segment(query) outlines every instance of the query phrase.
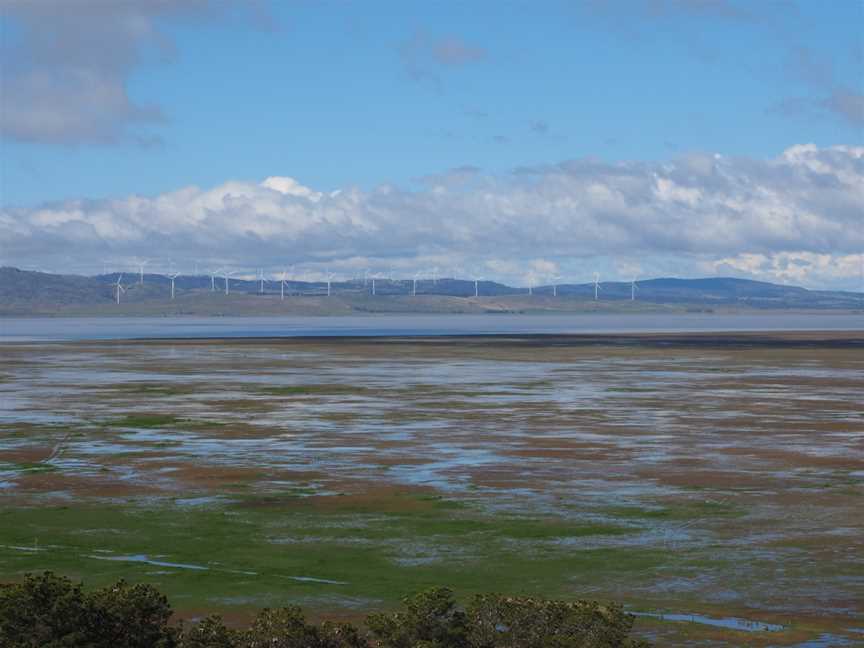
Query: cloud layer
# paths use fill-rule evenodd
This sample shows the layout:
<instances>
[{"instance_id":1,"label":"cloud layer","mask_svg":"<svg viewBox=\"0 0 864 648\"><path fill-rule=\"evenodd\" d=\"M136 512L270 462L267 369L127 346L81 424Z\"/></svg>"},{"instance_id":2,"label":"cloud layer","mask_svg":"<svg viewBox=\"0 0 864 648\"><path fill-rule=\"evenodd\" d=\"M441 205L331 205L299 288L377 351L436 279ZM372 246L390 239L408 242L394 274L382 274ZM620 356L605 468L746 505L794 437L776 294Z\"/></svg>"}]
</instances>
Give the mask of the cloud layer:
<instances>
[{"instance_id":1,"label":"cloud layer","mask_svg":"<svg viewBox=\"0 0 864 648\"><path fill-rule=\"evenodd\" d=\"M270 177L261 182L230 182L208 189L189 187L151 197L132 196L111 200L74 200L32 208L0 210L0 236L3 264L94 270L106 259L123 264L138 256L173 262L188 272L194 262L275 269L300 263L312 274L327 269L352 275L366 268L411 273L437 266L440 273L460 272L515 282L536 282L557 274L569 281L585 281L596 268L607 278L667 274L683 275L732 274L818 286L859 288L864 236L864 147L797 145L768 160L693 154L662 162L608 162L583 158L546 166L520 168L506 175L491 175L469 166L421 179L416 189L382 185L368 192L355 187L324 194L287 177Z\"/></svg>"}]
</instances>

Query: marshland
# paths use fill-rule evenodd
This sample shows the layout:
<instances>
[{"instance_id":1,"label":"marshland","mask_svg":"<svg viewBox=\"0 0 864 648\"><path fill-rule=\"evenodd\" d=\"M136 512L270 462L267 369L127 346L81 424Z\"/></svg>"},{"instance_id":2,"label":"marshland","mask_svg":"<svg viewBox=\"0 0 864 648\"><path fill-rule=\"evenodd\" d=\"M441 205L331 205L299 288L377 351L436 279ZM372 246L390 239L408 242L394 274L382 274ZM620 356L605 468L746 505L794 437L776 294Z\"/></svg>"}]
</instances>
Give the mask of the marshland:
<instances>
[{"instance_id":1,"label":"marshland","mask_svg":"<svg viewBox=\"0 0 864 648\"><path fill-rule=\"evenodd\" d=\"M864 524L860 515L864 493L864 338L854 332L773 334L521 335L440 338L420 337L17 342L0 345L0 580L48 569L100 586L121 578L157 585L185 619L214 611L239 624L263 607L296 604L323 618L354 620L372 611L392 609L403 595L433 586L448 586L465 596L487 591L620 602L637 616L635 636L672 645L830 646L864 640Z\"/></svg>"}]
</instances>

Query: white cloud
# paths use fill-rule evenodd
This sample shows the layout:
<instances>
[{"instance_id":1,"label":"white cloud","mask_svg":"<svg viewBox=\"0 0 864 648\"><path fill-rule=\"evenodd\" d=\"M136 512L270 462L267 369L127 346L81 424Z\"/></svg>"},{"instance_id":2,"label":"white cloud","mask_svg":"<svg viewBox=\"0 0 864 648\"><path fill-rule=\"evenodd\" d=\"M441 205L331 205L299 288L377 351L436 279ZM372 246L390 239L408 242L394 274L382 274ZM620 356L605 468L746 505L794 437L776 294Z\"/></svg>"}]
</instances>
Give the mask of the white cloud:
<instances>
[{"instance_id":1,"label":"white cloud","mask_svg":"<svg viewBox=\"0 0 864 648\"><path fill-rule=\"evenodd\" d=\"M234 0L143 0L135 1L73 0L0 0L0 11L8 24L0 41L0 57L3 61L3 109L0 113L0 135L24 142L61 145L136 143L148 146L159 142L159 137L149 130L166 119L160 107L136 101L128 91L129 78L145 61L170 61L176 54L176 47L166 26L167 21L190 20L201 22L220 16L257 15L253 4Z\"/></svg>"},{"instance_id":2,"label":"white cloud","mask_svg":"<svg viewBox=\"0 0 864 648\"><path fill-rule=\"evenodd\" d=\"M406 273L437 267L446 275L457 265L492 278L525 284L559 274L566 280L586 280L596 269L606 278L670 274L690 276L716 272L829 287L859 287L860 264L853 261L864 249L864 147L799 145L768 161L694 154L662 162L604 162L585 158L493 176L477 170L436 174L415 191L386 184L369 191L348 187L328 194L307 187L290 177L271 176L260 182L231 181L209 189L189 187L151 197L132 196L114 200L74 200L31 208L11 208L0 211L1 257L5 264L99 268L106 257L121 261L141 256L192 266L192 261L278 269L294 262L315 273L326 267L351 275L366 267Z\"/></svg>"}]
</instances>

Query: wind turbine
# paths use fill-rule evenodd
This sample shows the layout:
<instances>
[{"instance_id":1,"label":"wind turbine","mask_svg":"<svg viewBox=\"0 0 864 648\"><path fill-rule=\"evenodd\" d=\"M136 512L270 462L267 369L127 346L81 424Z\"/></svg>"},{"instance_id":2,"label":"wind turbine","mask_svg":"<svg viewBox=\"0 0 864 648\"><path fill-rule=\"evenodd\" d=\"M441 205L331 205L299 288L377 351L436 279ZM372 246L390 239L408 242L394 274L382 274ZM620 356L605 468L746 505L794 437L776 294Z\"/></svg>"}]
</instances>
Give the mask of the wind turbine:
<instances>
[{"instance_id":1,"label":"wind turbine","mask_svg":"<svg viewBox=\"0 0 864 648\"><path fill-rule=\"evenodd\" d=\"M558 283L562 277L559 275L554 275L550 278L552 282L552 291L553 297L557 297Z\"/></svg>"},{"instance_id":2,"label":"wind turbine","mask_svg":"<svg viewBox=\"0 0 864 648\"><path fill-rule=\"evenodd\" d=\"M122 285L121 281L123 275L119 274L116 281L115 285L116 293L116 302L119 306L120 302L120 298L121 292L126 292L126 289Z\"/></svg>"},{"instance_id":3,"label":"wind turbine","mask_svg":"<svg viewBox=\"0 0 864 648\"><path fill-rule=\"evenodd\" d=\"M596 301L598 300L599 290L599 275L596 271L594 274L594 300Z\"/></svg>"},{"instance_id":4,"label":"wind turbine","mask_svg":"<svg viewBox=\"0 0 864 648\"><path fill-rule=\"evenodd\" d=\"M474 297L479 297L479 283L482 279L482 277L479 277L475 275L473 278L474 288Z\"/></svg>"},{"instance_id":5,"label":"wind turbine","mask_svg":"<svg viewBox=\"0 0 864 648\"><path fill-rule=\"evenodd\" d=\"M139 260L137 265L139 269L139 284L142 285L144 284L144 270L145 266L149 263L149 260Z\"/></svg>"},{"instance_id":6,"label":"wind turbine","mask_svg":"<svg viewBox=\"0 0 864 648\"><path fill-rule=\"evenodd\" d=\"M259 268L259 294L264 294L264 284L265 280L264 275L264 270L263 268Z\"/></svg>"},{"instance_id":7,"label":"wind turbine","mask_svg":"<svg viewBox=\"0 0 864 648\"><path fill-rule=\"evenodd\" d=\"M287 276L288 272L286 268L281 275L280 286L280 299L284 301L285 293L285 287L287 283Z\"/></svg>"},{"instance_id":8,"label":"wind turbine","mask_svg":"<svg viewBox=\"0 0 864 648\"><path fill-rule=\"evenodd\" d=\"M414 274L412 284L412 296L416 297L417 291L417 286L418 278L420 274L419 272L418 272Z\"/></svg>"},{"instance_id":9,"label":"wind turbine","mask_svg":"<svg viewBox=\"0 0 864 648\"><path fill-rule=\"evenodd\" d=\"M328 271L326 274L327 292L327 297L331 297L331 282L332 278L336 275Z\"/></svg>"},{"instance_id":10,"label":"wind turbine","mask_svg":"<svg viewBox=\"0 0 864 648\"><path fill-rule=\"evenodd\" d=\"M171 282L171 300L175 300L175 280L180 274L179 272L175 272L175 273L167 275Z\"/></svg>"},{"instance_id":11,"label":"wind turbine","mask_svg":"<svg viewBox=\"0 0 864 648\"><path fill-rule=\"evenodd\" d=\"M213 269L209 271L210 276L211 280L211 293L216 291L215 283L215 279L218 274L222 272L223 268L216 268L218 269Z\"/></svg>"},{"instance_id":12,"label":"wind turbine","mask_svg":"<svg viewBox=\"0 0 864 648\"><path fill-rule=\"evenodd\" d=\"M635 275L632 279L631 284L631 301L635 301L635 295L637 288L636 282L636 278Z\"/></svg>"},{"instance_id":13,"label":"wind turbine","mask_svg":"<svg viewBox=\"0 0 864 648\"><path fill-rule=\"evenodd\" d=\"M231 276L236 273L234 271L230 271L226 269L223 269L223 275L225 283L225 295L229 295L229 280Z\"/></svg>"}]
</instances>

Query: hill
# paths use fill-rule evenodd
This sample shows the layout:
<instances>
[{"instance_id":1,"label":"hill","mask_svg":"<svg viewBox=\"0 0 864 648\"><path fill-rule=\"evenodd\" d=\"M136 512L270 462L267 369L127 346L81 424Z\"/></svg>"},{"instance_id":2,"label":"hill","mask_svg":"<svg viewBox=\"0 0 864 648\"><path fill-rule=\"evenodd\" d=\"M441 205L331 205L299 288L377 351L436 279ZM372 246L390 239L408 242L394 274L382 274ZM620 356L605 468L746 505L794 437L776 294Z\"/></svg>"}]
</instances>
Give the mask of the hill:
<instances>
[{"instance_id":1,"label":"hill","mask_svg":"<svg viewBox=\"0 0 864 648\"><path fill-rule=\"evenodd\" d=\"M858 310L864 307L864 293L808 290L804 288L735 278L711 278L693 279L659 278L636 282L635 288L628 282L600 282L596 301L594 284L565 284L535 287L532 291L495 282L447 278L414 282L409 279L352 280L330 283L294 281L261 283L251 280L229 279L227 293L224 278L201 276L178 276L175 281L175 299L171 299L171 278L159 274L129 275L108 274L95 276L61 275L0 267L0 315L154 315L177 314L214 315L260 315L281 313L331 315L365 312L401 312L446 313L612 311L767 309L819 309ZM119 277L123 287L118 305L115 285Z\"/></svg>"}]
</instances>

